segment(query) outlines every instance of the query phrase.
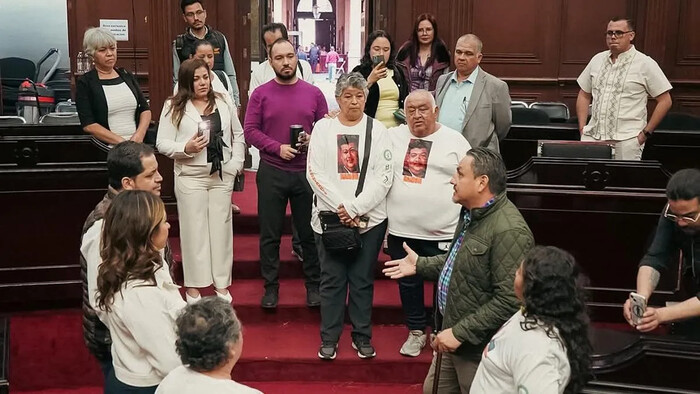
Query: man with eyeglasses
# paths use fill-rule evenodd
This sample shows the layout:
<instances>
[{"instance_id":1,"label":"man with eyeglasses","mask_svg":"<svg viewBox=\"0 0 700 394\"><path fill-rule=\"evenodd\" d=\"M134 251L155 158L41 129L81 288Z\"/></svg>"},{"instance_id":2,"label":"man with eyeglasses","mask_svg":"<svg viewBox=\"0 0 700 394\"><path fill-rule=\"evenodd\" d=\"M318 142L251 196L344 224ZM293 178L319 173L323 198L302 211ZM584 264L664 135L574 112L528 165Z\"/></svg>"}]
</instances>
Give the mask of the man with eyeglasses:
<instances>
[{"instance_id":1,"label":"man with eyeglasses","mask_svg":"<svg viewBox=\"0 0 700 394\"><path fill-rule=\"evenodd\" d=\"M690 284L686 290L697 294L696 296L677 304L659 308L647 307L642 319L636 326L632 321L631 302L629 298L624 305L623 314L626 320L640 332L647 332L655 329L661 324L680 321L674 328L674 332L700 339L700 169L684 169L675 173L669 181L666 190L668 201L659 220L654 239L646 254L641 261L637 277L637 293L645 297L648 302L659 281L662 272L668 269L674 270L673 264L673 258L680 249L683 258L681 272L685 283Z\"/></svg>"},{"instance_id":2,"label":"man with eyeglasses","mask_svg":"<svg viewBox=\"0 0 700 394\"><path fill-rule=\"evenodd\" d=\"M240 95L237 83L236 73L229 49L228 43L224 34L219 31L212 28L206 24L207 12L203 9L202 0L181 0L180 4L183 14L183 18L188 26L183 34L178 35L173 42L173 78L174 84L177 84L180 64L195 54L197 41L201 40L205 40L211 43L214 53L214 70L223 70L228 76L232 90L234 102L236 107L240 107Z\"/></svg>"},{"instance_id":3,"label":"man with eyeglasses","mask_svg":"<svg viewBox=\"0 0 700 394\"><path fill-rule=\"evenodd\" d=\"M634 24L631 19L614 17L608 24L606 34L606 42L609 49L594 56L577 80L580 88L576 104L576 110L582 141L606 141L615 142L615 154L617 159L626 160L640 160L645 143L671 107L672 102L670 92L672 86L656 62L650 57L638 51L632 43L635 37ZM647 121L647 98L649 94L656 99L657 104L650 118ZM591 103L591 120L586 123Z\"/></svg>"},{"instance_id":4,"label":"man with eyeglasses","mask_svg":"<svg viewBox=\"0 0 700 394\"><path fill-rule=\"evenodd\" d=\"M409 94L404 102L407 124L391 128L388 133L392 143L392 156L394 160L394 179L387 197L387 212L389 223L387 240L388 252L393 260L404 258L407 254L403 246L404 242L421 256L433 256L445 253L454 233L459 218L460 206L452 202L453 187L450 182L454 170L470 149L470 145L461 133L437 122L439 110L431 93L426 90L418 89ZM405 342L399 351L403 356L418 357L427 343L426 328L433 320L426 311L424 300L424 280L420 274L399 279L398 286L406 323L409 333Z\"/></svg>"},{"instance_id":5,"label":"man with eyeglasses","mask_svg":"<svg viewBox=\"0 0 700 394\"><path fill-rule=\"evenodd\" d=\"M481 69L479 65L482 58L482 42L476 35L466 34L458 39L455 47L454 58L455 71L441 75L437 81L435 93L438 107L441 108L438 121L442 124L460 132L469 142L472 147L485 147L499 153L499 141L504 139L508 133L511 123L510 99L508 85L503 81Z\"/></svg>"}]
</instances>

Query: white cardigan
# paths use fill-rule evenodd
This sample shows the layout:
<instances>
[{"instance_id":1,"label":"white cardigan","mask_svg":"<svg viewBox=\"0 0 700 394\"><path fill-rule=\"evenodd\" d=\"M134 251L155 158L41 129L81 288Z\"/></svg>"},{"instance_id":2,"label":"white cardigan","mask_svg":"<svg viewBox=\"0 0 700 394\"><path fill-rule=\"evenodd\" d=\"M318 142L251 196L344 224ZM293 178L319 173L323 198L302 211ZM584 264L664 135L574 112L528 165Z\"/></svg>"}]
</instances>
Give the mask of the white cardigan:
<instances>
[{"instance_id":1,"label":"white cardigan","mask_svg":"<svg viewBox=\"0 0 700 394\"><path fill-rule=\"evenodd\" d=\"M156 145L159 152L173 159L180 164L199 166L207 166L207 153L205 149L196 154L192 155L185 153L185 144L198 132L198 124L203 120L191 100L187 104L179 128L173 122L171 109L171 100L167 100L162 110L158 130ZM224 147L222 165L232 160L236 163L235 169L237 174L242 170L245 157L245 144L242 127L233 106L227 98L222 99L216 98L216 105L220 114L223 133L223 140L228 147Z\"/></svg>"}]
</instances>

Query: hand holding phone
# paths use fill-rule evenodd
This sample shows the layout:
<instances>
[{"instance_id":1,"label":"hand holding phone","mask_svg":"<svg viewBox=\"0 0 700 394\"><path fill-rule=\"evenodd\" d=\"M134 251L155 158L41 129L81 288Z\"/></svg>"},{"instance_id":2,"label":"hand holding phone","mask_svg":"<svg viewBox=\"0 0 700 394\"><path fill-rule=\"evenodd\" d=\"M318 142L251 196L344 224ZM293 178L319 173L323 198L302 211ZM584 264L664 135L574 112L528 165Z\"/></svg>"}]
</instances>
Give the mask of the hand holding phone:
<instances>
[{"instance_id":1,"label":"hand holding phone","mask_svg":"<svg viewBox=\"0 0 700 394\"><path fill-rule=\"evenodd\" d=\"M375 67L384 62L384 56L382 55L376 55L372 56L372 63L373 67Z\"/></svg>"},{"instance_id":2,"label":"hand holding phone","mask_svg":"<svg viewBox=\"0 0 700 394\"><path fill-rule=\"evenodd\" d=\"M630 302L631 314L631 318L632 322L635 326L640 324L641 320L643 316L646 311L647 306L645 297L635 292L631 292L629 296Z\"/></svg>"}]
</instances>

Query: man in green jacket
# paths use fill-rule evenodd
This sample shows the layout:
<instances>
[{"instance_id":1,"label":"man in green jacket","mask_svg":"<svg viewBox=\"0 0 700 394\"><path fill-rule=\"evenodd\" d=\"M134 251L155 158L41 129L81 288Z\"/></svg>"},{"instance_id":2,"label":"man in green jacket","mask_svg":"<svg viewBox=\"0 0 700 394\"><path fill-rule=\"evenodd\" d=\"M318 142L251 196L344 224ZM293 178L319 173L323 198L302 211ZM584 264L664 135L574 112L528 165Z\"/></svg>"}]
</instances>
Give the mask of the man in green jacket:
<instances>
[{"instance_id":1,"label":"man in green jacket","mask_svg":"<svg viewBox=\"0 0 700 394\"><path fill-rule=\"evenodd\" d=\"M451 182L454 188L453 201L463 206L456 232L448 253L432 257L420 257L405 244L406 258L387 262L383 273L395 279L420 273L426 280L434 280L438 282L436 319L442 319L442 323L435 325L441 329L432 342L433 348L443 355L439 375L439 393L450 393L457 392L468 393L481 356L481 352L492 336L518 308L519 303L513 291L515 273L525 254L534 244L533 236L527 224L518 210L506 197L506 168L499 154L484 148L474 148L467 152L467 156L461 161ZM431 393L435 376L436 356L433 360L423 388L424 393Z\"/></svg>"}]
</instances>

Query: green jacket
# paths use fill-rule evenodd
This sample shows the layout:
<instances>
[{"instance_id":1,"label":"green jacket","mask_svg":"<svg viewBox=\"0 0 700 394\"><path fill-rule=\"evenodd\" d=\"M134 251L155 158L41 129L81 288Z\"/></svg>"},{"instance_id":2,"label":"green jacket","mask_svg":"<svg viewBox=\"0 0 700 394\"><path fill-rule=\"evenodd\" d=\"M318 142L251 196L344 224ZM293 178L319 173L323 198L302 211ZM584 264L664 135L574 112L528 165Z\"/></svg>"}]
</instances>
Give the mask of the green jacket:
<instances>
[{"instance_id":1,"label":"green jacket","mask_svg":"<svg viewBox=\"0 0 700 394\"><path fill-rule=\"evenodd\" d=\"M471 209L471 221L464 239L457 253L450 280L442 325L442 329L451 328L455 337L463 343L457 352L478 354L496 331L518 310L519 302L514 294L513 283L516 272L525 255L534 244L533 235L523 217L513 203L508 200L504 192L495 197L495 202L490 207ZM437 281L443 268L448 253L431 257L420 257L417 261L416 271L427 280ZM463 225L465 209L463 207L453 241L457 238Z\"/></svg>"}]
</instances>

